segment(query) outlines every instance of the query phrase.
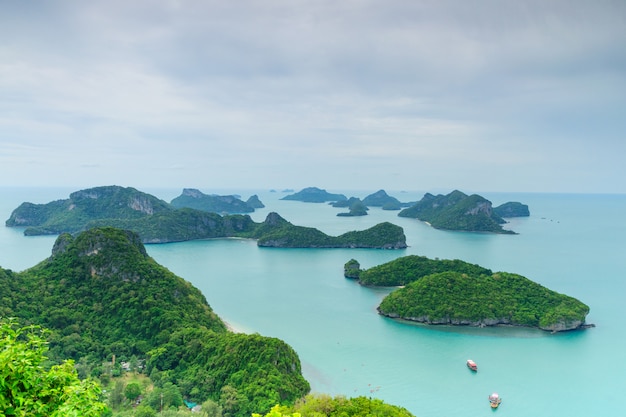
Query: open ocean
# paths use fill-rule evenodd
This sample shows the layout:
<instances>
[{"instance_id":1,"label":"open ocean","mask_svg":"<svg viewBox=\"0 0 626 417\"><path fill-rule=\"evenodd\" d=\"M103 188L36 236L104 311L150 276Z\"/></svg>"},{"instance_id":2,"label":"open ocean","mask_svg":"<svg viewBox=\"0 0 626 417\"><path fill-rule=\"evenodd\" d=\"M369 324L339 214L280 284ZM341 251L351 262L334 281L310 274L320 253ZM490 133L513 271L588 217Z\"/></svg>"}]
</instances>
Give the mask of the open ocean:
<instances>
[{"instance_id":1,"label":"open ocean","mask_svg":"<svg viewBox=\"0 0 626 417\"><path fill-rule=\"evenodd\" d=\"M328 205L279 200L287 194L269 191L202 189L206 194L239 194L243 200L256 193L266 207L250 215L258 223L273 210L295 225L315 227L331 235L367 228L386 220L404 228L409 249L403 250L319 249L277 249L257 247L255 241L236 239L208 240L146 246L149 254L158 262L200 289L218 315L240 331L281 338L297 351L313 391L336 395L377 397L391 404L403 406L419 417L465 417L493 415L486 397L495 390L503 397L497 413L509 417L555 417L626 416L626 195L543 194L478 192L496 206L511 200L529 205L531 217L512 219L506 227L520 234L504 235L438 231L416 220L396 217L398 212L371 208L367 217L336 217L341 210ZM476 328L403 324L377 315L375 308L390 289L367 289L343 277L343 264L354 257L365 269L410 254L446 259L460 259L499 271L516 272L551 289L577 298L592 308L586 322L596 324L596 328L559 334L519 328ZM24 237L21 229L0 227L0 267L21 271L49 257L56 236ZM68 198L74 188L0 188L0 213L5 221L22 201L41 203ZM183 190L139 189L169 202ZM402 201L419 201L424 192L386 192ZM327 189L331 192L362 198L378 190L356 191ZM464 364L471 357L478 365L478 373L471 373Z\"/></svg>"}]
</instances>

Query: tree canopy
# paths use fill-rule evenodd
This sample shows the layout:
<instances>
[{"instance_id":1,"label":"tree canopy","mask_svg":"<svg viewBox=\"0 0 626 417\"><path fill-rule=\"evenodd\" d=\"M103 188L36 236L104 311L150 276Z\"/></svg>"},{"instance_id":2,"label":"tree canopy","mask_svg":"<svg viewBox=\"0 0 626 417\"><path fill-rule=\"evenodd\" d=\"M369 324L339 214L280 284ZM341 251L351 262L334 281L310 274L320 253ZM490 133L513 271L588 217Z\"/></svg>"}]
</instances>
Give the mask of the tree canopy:
<instances>
[{"instance_id":1,"label":"tree canopy","mask_svg":"<svg viewBox=\"0 0 626 417\"><path fill-rule=\"evenodd\" d=\"M45 368L47 345L42 328L33 325L21 327L13 320L0 320L0 417L100 417L106 406L100 399L100 388L96 382L90 379L80 381L74 366L73 361L69 360L49 368Z\"/></svg>"}]
</instances>

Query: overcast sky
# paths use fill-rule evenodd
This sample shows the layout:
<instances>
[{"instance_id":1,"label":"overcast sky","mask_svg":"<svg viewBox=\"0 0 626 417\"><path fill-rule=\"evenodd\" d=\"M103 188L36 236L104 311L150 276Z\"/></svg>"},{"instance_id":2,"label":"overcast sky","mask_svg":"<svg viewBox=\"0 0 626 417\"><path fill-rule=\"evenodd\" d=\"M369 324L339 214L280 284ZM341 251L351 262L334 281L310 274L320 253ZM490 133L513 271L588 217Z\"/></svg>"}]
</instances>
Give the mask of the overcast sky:
<instances>
[{"instance_id":1,"label":"overcast sky","mask_svg":"<svg viewBox=\"0 0 626 417\"><path fill-rule=\"evenodd\" d=\"M104 185L214 189L243 188L276 189L314 186L333 191L348 189L579 192L626 192L626 1L528 0L354 0L170 1L160 0L32 1L0 0L0 185L90 187Z\"/></svg>"}]
</instances>

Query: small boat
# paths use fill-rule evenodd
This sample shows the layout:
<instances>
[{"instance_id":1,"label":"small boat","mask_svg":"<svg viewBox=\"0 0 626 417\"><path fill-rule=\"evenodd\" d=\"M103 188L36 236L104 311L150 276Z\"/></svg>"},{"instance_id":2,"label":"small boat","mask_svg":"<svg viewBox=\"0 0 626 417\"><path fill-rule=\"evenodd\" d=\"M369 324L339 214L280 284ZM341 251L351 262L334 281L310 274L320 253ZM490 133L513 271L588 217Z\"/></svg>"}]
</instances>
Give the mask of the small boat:
<instances>
[{"instance_id":1,"label":"small boat","mask_svg":"<svg viewBox=\"0 0 626 417\"><path fill-rule=\"evenodd\" d=\"M477 365L473 360L469 359L467 361L467 366L470 370L475 371L477 371Z\"/></svg>"},{"instance_id":2,"label":"small boat","mask_svg":"<svg viewBox=\"0 0 626 417\"><path fill-rule=\"evenodd\" d=\"M490 405L492 409L497 409L501 402L501 400L500 396L496 393L495 392L488 396L490 404Z\"/></svg>"}]
</instances>

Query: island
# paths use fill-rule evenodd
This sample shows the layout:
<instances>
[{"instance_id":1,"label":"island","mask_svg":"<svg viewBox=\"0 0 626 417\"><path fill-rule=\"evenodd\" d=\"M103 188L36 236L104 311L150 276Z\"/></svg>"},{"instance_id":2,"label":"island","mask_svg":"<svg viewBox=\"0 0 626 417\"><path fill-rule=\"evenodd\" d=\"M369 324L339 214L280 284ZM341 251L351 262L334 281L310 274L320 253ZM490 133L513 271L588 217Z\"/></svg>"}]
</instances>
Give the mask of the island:
<instances>
[{"instance_id":1,"label":"island","mask_svg":"<svg viewBox=\"0 0 626 417\"><path fill-rule=\"evenodd\" d=\"M399 212L398 216L402 217L415 218L427 223L436 229L477 232L487 232L505 234L516 234L510 230L503 229L502 224L507 223L504 219L494 212L491 202L483 197L475 194L469 196L458 190L454 191L446 195L434 195L427 192L423 198L412 206Z\"/></svg>"},{"instance_id":2,"label":"island","mask_svg":"<svg viewBox=\"0 0 626 417\"><path fill-rule=\"evenodd\" d=\"M270 213L264 223L250 236L258 239L257 244L262 247L317 248L357 248L380 249L403 249L407 247L405 234L402 228L391 223L384 222L363 231L351 231L335 237L327 235L317 229L293 225L275 213Z\"/></svg>"},{"instance_id":3,"label":"island","mask_svg":"<svg viewBox=\"0 0 626 417\"><path fill-rule=\"evenodd\" d=\"M401 286L386 296L377 308L380 314L390 318L433 325L461 325L481 327L503 325L532 327L551 332L558 332L593 327L585 322L590 307L575 298L555 292L521 275L505 272L497 272L458 260L437 260L411 255L362 271L357 260L352 259L344 265L344 274L346 278L356 279L364 285L381 286Z\"/></svg>"},{"instance_id":4,"label":"island","mask_svg":"<svg viewBox=\"0 0 626 417\"><path fill-rule=\"evenodd\" d=\"M352 200L351 198L352 202L349 206L349 212L345 213L346 212L338 213L337 216L344 217L363 216L368 214L369 208L362 202L358 199Z\"/></svg>"},{"instance_id":5,"label":"island","mask_svg":"<svg viewBox=\"0 0 626 417\"><path fill-rule=\"evenodd\" d=\"M493 208L494 213L503 218L526 217L530 216L529 206L518 202L508 202Z\"/></svg>"},{"instance_id":6,"label":"island","mask_svg":"<svg viewBox=\"0 0 626 417\"><path fill-rule=\"evenodd\" d=\"M264 207L256 195L250 197L248 202L242 201L239 197L232 195L207 195L196 189L188 188L184 188L181 195L171 200L170 204L177 208L191 208L203 211L225 214L240 213L250 213L255 211L255 208L260 208Z\"/></svg>"},{"instance_id":7,"label":"island","mask_svg":"<svg viewBox=\"0 0 626 417\"><path fill-rule=\"evenodd\" d=\"M364 231L354 231L336 237L327 235L316 229L293 225L274 212L267 214L265 222L255 223L248 214L235 214L225 215L189 208L177 208L153 196L129 187L105 186L78 191L71 194L69 199L42 204L23 203L13 211L6 223L7 227L25 227L24 234L28 236L49 234L76 233L96 227L110 226L135 232L143 243L163 243L212 238L243 238L256 239L259 246L272 247L315 248L356 248L401 249L406 248L406 238L402 228L389 223L382 223Z\"/></svg>"},{"instance_id":8,"label":"island","mask_svg":"<svg viewBox=\"0 0 626 417\"><path fill-rule=\"evenodd\" d=\"M301 190L301 191L286 196L280 199L283 200L288 200L305 202L314 203L322 203L332 201L340 201L348 199L345 195L341 194L335 194L327 192L326 190L315 187L309 187Z\"/></svg>"},{"instance_id":9,"label":"island","mask_svg":"<svg viewBox=\"0 0 626 417\"><path fill-rule=\"evenodd\" d=\"M394 197L389 196L386 191L381 189L381 190L369 195L362 200L364 204L369 207L380 207L384 210L401 210L404 204Z\"/></svg>"}]
</instances>

